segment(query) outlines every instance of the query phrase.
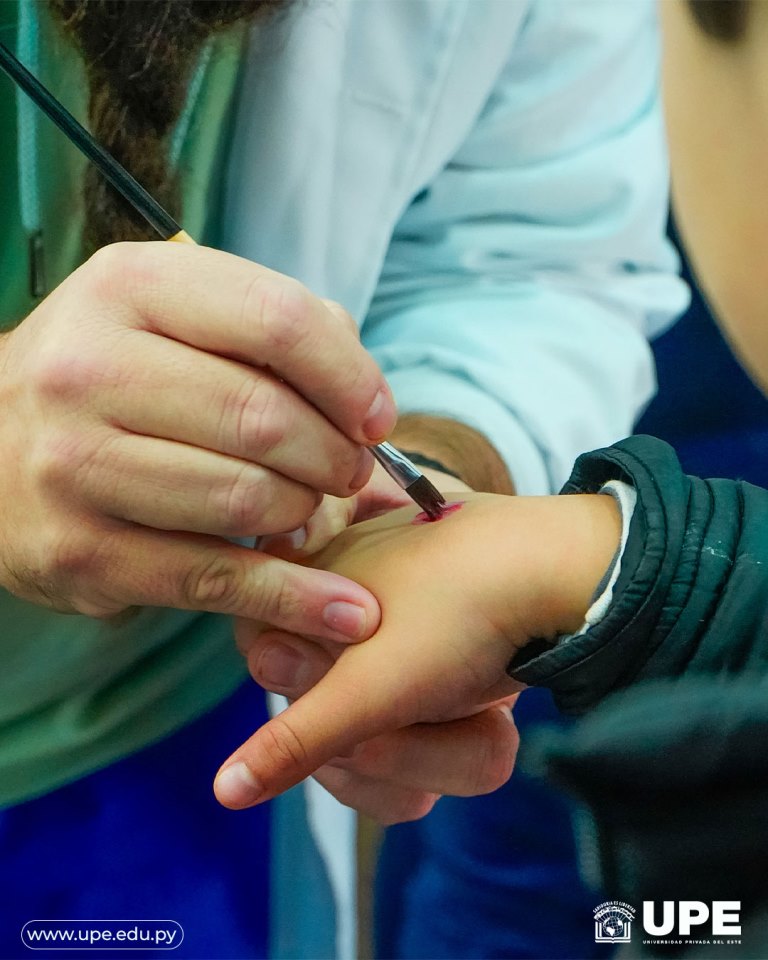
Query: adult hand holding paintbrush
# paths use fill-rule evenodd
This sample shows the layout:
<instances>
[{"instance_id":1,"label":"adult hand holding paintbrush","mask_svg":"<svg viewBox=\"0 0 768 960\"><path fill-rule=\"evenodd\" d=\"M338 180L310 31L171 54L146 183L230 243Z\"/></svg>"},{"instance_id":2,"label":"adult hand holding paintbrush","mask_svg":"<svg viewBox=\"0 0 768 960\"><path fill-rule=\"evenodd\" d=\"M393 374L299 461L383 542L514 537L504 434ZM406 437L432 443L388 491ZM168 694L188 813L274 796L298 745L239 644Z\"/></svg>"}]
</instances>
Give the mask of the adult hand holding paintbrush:
<instances>
[{"instance_id":1,"label":"adult hand holding paintbrush","mask_svg":"<svg viewBox=\"0 0 768 960\"><path fill-rule=\"evenodd\" d=\"M303 552L316 549L347 524L407 503L409 495L434 514L443 498L422 473L407 462L396 486L377 465L376 475L357 496L349 497L353 483L308 518L306 504L290 519L285 501L276 503L270 528L263 524L265 501L291 490L285 479L306 462L342 465L326 438L359 441L368 403L381 405L362 433L372 443L388 432L394 417L382 379L357 342L355 326L341 307L317 300L293 282L237 260L240 268L251 271L245 287L230 280L234 258L182 244L114 246L87 264L54 294L63 313L57 336L64 351L52 378L42 370L43 393L71 394L87 411L98 386L112 386L113 410L95 410L100 427L114 427L121 395L119 373L133 386L137 403L157 416L168 400L153 393L177 367L162 353L153 375L145 353L130 356L125 328L142 333L142 349L150 347L150 336L187 346L196 359L176 379L175 407L197 429L204 418L218 414L219 432L204 444L132 427L133 432L182 446L214 453L232 404L239 408L235 428L241 438L252 419L275 426L272 436L251 428L268 445L237 457L241 471L238 489L208 488L208 498L240 503L239 518L250 512L250 532L284 531L301 526L308 535ZM52 487L39 483L47 543L35 538L35 523L22 532L16 591L42 602L101 615L129 603L193 606L237 612L253 632L259 619L283 630L333 640L368 636L378 623L378 606L367 591L335 575L242 550L201 530L201 499L188 500L189 473L165 479L155 462L142 466L132 457L102 469L104 451L120 452L122 439L103 429L100 442L71 443L79 421L64 417L60 434L79 456L77 464L60 459ZM0 44L0 62L48 114L141 210L164 239L189 240L179 227ZM399 426L398 438L410 449L423 450L472 481L504 468L479 437L464 437L462 463L454 463L457 426L412 416ZM230 393L230 408L198 386L197 357L238 362L271 381L255 410L249 385ZM294 435L294 448L302 452L302 464L285 462L278 440L293 424L274 420L276 412L286 413L277 382L298 395L289 412L310 406L329 423L306 444ZM93 478L100 472L105 489L125 489L130 479L151 515L129 521L78 492L80 477L85 472ZM95 316L114 310L117 328L106 353L99 354L101 327L85 330L86 364L79 361L78 302L90 303L89 289L99 294ZM475 726L467 720L465 764L451 751L454 774L474 780L474 754L487 747L489 728L507 742L506 728ZM275 484L255 492L246 489L253 461L277 475ZM221 317L226 331L236 316L237 344L213 346L208 336ZM432 477L447 489L468 489L442 469ZM207 336L201 343L185 327L188 308L199 318L194 330ZM39 443L46 438L40 420L32 416L26 426ZM59 316L44 304L34 316L53 327ZM62 391L56 384L69 356L77 359ZM161 532L176 521L166 510L169 494L184 527ZM173 331L158 324L157 309L181 325ZM211 293L226 287L226 294L208 314ZM314 316L311 338L302 339L302 324ZM136 293L143 298L137 322L124 322L137 308ZM265 334L273 360L259 348ZM395 463L390 450L382 449L389 466ZM145 469L138 485L130 473Z\"/></svg>"},{"instance_id":2,"label":"adult hand holding paintbrush","mask_svg":"<svg viewBox=\"0 0 768 960\"><path fill-rule=\"evenodd\" d=\"M367 446L383 439L395 423L394 406L381 372L359 343L351 320L291 279L229 254L185 244L147 243L106 247L68 278L13 331L0 339L0 400L6 413L0 425L0 443L6 464L14 465L0 477L4 508L0 534L0 585L21 597L68 612L107 617L137 604L235 613L338 639L366 637L378 623L378 605L364 589L338 576L314 571L236 545L223 538L282 532L303 525L325 493L348 497L368 481L374 462ZM54 100L3 47L2 62L19 81L19 70L51 107ZM65 124L80 126L61 108Z\"/></svg>"}]
</instances>

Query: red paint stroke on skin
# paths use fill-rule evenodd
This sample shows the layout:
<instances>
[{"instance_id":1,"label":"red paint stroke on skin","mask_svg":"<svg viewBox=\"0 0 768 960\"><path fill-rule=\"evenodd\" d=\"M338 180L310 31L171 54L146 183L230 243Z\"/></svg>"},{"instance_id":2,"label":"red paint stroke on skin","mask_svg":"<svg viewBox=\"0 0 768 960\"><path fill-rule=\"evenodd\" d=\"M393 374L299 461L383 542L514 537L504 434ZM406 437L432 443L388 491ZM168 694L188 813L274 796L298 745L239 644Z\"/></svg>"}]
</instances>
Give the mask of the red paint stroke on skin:
<instances>
[{"instance_id":1,"label":"red paint stroke on skin","mask_svg":"<svg viewBox=\"0 0 768 960\"><path fill-rule=\"evenodd\" d=\"M441 509L439 517L431 518L426 512L422 512L412 519L412 524L421 524L435 522L443 519L449 515L454 513L461 509L466 501L455 501L444 505Z\"/></svg>"}]
</instances>

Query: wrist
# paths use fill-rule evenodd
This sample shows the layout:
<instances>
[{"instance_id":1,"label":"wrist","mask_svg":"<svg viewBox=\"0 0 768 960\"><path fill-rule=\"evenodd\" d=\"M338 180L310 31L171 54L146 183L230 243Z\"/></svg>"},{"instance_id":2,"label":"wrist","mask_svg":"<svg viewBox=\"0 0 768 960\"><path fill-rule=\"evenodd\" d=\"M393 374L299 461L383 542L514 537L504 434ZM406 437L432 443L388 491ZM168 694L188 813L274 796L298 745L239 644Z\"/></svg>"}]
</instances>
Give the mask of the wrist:
<instances>
[{"instance_id":1,"label":"wrist","mask_svg":"<svg viewBox=\"0 0 768 960\"><path fill-rule=\"evenodd\" d=\"M419 454L441 465L445 472L461 479L470 490L504 494L514 494L514 487L508 471L500 455L486 437L467 425L445 418L424 414L406 414L400 417L390 440L399 449Z\"/></svg>"},{"instance_id":2,"label":"wrist","mask_svg":"<svg viewBox=\"0 0 768 960\"><path fill-rule=\"evenodd\" d=\"M496 580L509 586L498 599L500 605L496 614L500 622L512 625L511 641L518 647L535 638L554 641L558 636L576 632L581 628L596 591L613 560L621 542L622 524L620 509L612 497L593 494L585 495L509 498L504 507L507 512L517 510L506 518L499 515L493 532L494 544L491 555L503 561L504 573Z\"/></svg>"},{"instance_id":3,"label":"wrist","mask_svg":"<svg viewBox=\"0 0 768 960\"><path fill-rule=\"evenodd\" d=\"M585 494L553 498L558 503L559 529L555 547L547 558L544 579L543 608L546 613L547 632L540 635L551 637L574 633L583 626L587 612L592 604L599 587L620 549L622 533L622 521L620 509L614 497L598 494Z\"/></svg>"}]
</instances>

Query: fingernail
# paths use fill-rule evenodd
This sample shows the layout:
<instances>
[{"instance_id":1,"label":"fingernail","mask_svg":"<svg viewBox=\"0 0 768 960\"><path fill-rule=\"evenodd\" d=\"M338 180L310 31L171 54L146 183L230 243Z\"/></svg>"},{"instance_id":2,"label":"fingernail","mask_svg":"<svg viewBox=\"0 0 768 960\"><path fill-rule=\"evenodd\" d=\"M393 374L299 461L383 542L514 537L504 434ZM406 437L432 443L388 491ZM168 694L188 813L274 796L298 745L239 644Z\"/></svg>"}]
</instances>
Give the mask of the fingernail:
<instances>
[{"instance_id":1,"label":"fingernail","mask_svg":"<svg viewBox=\"0 0 768 960\"><path fill-rule=\"evenodd\" d=\"M396 416L393 403L387 390L381 389L374 399L366 415L363 428L366 435L370 440L380 440L385 437L394 425Z\"/></svg>"},{"instance_id":2,"label":"fingernail","mask_svg":"<svg viewBox=\"0 0 768 960\"><path fill-rule=\"evenodd\" d=\"M350 483L350 488L355 491L360 489L367 481L371 473L373 464L373 456L365 447L361 452L358 469L357 469L353 478Z\"/></svg>"},{"instance_id":3,"label":"fingernail","mask_svg":"<svg viewBox=\"0 0 768 960\"><path fill-rule=\"evenodd\" d=\"M220 772L215 780L214 789L218 800L226 806L241 807L254 803L262 793L262 786L245 763L240 761L232 764Z\"/></svg>"},{"instance_id":4,"label":"fingernail","mask_svg":"<svg viewBox=\"0 0 768 960\"><path fill-rule=\"evenodd\" d=\"M323 621L330 628L350 638L355 639L361 638L364 634L367 623L367 613L362 607L352 603L340 601L335 601L328 604L323 611Z\"/></svg>"},{"instance_id":5,"label":"fingernail","mask_svg":"<svg viewBox=\"0 0 768 960\"><path fill-rule=\"evenodd\" d=\"M263 685L269 689L273 686L293 688L297 685L299 669L305 659L292 648L282 643L272 643L263 651L258 663L258 675Z\"/></svg>"}]
</instances>

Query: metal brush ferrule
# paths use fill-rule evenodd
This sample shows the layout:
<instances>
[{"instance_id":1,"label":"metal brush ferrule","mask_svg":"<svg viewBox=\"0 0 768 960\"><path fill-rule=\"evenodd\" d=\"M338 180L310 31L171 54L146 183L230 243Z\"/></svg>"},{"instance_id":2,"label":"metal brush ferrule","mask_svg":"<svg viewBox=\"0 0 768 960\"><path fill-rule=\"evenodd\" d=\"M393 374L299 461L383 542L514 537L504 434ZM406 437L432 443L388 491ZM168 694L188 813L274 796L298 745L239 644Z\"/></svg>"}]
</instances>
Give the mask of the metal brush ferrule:
<instances>
[{"instance_id":1,"label":"metal brush ferrule","mask_svg":"<svg viewBox=\"0 0 768 960\"><path fill-rule=\"evenodd\" d=\"M384 442L370 448L372 453L385 470L398 484L403 490L422 476L421 472L412 462L389 443Z\"/></svg>"}]
</instances>

